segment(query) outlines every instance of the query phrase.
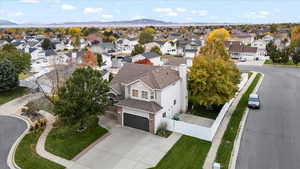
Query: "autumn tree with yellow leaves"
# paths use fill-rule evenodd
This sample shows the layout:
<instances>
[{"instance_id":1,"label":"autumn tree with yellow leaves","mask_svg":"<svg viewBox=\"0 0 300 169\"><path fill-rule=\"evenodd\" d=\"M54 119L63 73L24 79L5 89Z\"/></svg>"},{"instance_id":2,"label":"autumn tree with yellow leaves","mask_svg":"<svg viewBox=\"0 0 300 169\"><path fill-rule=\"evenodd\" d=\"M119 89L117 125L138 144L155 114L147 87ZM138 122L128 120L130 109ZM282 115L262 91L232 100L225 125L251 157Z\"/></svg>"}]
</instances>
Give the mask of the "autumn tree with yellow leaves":
<instances>
[{"instance_id":1,"label":"autumn tree with yellow leaves","mask_svg":"<svg viewBox=\"0 0 300 169\"><path fill-rule=\"evenodd\" d=\"M222 37L218 31L213 31L208 37L207 41L205 46L201 48L201 52L193 60L193 65L190 69L188 76L189 98L190 104L196 106L203 106L211 110L215 106L219 106L224 104L234 97L238 89L237 85L239 84L240 80L240 73L234 62L229 59L229 54L224 45L222 41L230 37L226 32Z\"/></svg>"},{"instance_id":2,"label":"autumn tree with yellow leaves","mask_svg":"<svg viewBox=\"0 0 300 169\"><path fill-rule=\"evenodd\" d=\"M222 28L218 29L213 30L210 34L209 32L209 34L206 41L208 42L208 43L213 41L215 40L224 41L229 40L231 36L230 35L230 34L226 29Z\"/></svg>"}]
</instances>

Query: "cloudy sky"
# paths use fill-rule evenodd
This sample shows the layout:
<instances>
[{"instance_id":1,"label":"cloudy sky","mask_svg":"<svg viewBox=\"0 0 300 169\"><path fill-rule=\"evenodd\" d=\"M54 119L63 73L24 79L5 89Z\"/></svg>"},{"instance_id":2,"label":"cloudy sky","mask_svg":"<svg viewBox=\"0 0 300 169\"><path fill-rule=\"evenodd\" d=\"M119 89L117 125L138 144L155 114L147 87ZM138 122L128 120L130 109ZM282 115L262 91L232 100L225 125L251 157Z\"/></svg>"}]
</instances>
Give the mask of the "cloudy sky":
<instances>
[{"instance_id":1,"label":"cloudy sky","mask_svg":"<svg viewBox=\"0 0 300 169\"><path fill-rule=\"evenodd\" d=\"M299 11L300 1L298 0L215 0L0 0L0 19L4 19L19 23L52 23L76 21L107 21L128 20L145 18L176 22L218 22L251 23L290 22L300 22L300 13Z\"/></svg>"}]
</instances>

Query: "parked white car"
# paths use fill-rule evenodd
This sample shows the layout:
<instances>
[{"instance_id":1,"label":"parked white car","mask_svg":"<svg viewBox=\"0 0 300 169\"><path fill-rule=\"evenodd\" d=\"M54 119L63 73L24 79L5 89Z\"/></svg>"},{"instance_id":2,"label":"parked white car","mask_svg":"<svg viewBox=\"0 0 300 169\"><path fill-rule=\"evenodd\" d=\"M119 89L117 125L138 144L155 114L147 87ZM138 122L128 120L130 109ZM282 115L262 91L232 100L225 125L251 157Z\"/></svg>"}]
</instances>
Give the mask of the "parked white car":
<instances>
[{"instance_id":1,"label":"parked white car","mask_svg":"<svg viewBox=\"0 0 300 169\"><path fill-rule=\"evenodd\" d=\"M261 104L260 101L259 96L256 94L253 93L249 95L248 104L248 106L249 108L260 109Z\"/></svg>"}]
</instances>

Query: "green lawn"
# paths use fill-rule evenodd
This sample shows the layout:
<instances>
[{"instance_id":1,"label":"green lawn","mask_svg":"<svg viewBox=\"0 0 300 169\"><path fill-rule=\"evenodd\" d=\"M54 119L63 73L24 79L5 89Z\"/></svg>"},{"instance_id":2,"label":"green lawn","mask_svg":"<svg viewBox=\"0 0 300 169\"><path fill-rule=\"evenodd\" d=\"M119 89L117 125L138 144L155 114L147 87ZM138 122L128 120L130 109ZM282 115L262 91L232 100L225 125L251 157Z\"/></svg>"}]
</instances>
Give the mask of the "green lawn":
<instances>
[{"instance_id":1,"label":"green lawn","mask_svg":"<svg viewBox=\"0 0 300 169\"><path fill-rule=\"evenodd\" d=\"M64 167L58 164L52 162L39 156L36 152L35 149L37 141L43 130L44 129L40 129L38 130L30 133L25 136L22 140L17 148L15 156L15 161L17 165L23 169L63 169Z\"/></svg>"},{"instance_id":2,"label":"green lawn","mask_svg":"<svg viewBox=\"0 0 300 169\"><path fill-rule=\"evenodd\" d=\"M26 88L19 87L15 88L15 89L3 92L0 92L0 105L8 102L18 97L25 95L27 91Z\"/></svg>"},{"instance_id":3,"label":"green lawn","mask_svg":"<svg viewBox=\"0 0 300 169\"><path fill-rule=\"evenodd\" d=\"M246 109L248 100L249 94L251 94L259 81L260 77L261 79L261 74L257 74L255 78L247 90L242 97L240 101L237 106L236 110L233 113L229 123L222 139L222 141L217 153L216 161L220 163L222 168L223 169L228 169L229 161L230 163L231 154L233 147L235 139L237 135L240 122Z\"/></svg>"},{"instance_id":4,"label":"green lawn","mask_svg":"<svg viewBox=\"0 0 300 169\"><path fill-rule=\"evenodd\" d=\"M89 120L87 129L83 132L77 132L76 130L78 126L71 128L67 126L60 126L57 128L53 128L51 132L49 134L47 138L45 147L47 151L54 154L69 160L73 159L73 158L92 143L102 136L106 133L107 133L107 130L103 128L98 125L98 117L94 117Z\"/></svg>"},{"instance_id":5,"label":"green lawn","mask_svg":"<svg viewBox=\"0 0 300 169\"><path fill-rule=\"evenodd\" d=\"M206 157L212 143L205 141L193 137L187 136L182 136L176 143L163 158L154 169L201 169L204 163Z\"/></svg>"}]
</instances>

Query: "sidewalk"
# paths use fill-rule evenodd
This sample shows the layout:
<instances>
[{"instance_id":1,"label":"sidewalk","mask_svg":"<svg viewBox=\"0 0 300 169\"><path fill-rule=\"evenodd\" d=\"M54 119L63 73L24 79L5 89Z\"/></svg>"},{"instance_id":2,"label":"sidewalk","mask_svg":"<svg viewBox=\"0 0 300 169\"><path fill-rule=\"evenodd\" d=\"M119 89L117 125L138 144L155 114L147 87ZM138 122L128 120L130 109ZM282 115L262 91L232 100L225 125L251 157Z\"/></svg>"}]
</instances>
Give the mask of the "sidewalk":
<instances>
[{"instance_id":1,"label":"sidewalk","mask_svg":"<svg viewBox=\"0 0 300 169\"><path fill-rule=\"evenodd\" d=\"M49 133L52 129L53 128L53 124L55 121L55 117L51 114L48 112L44 111L40 111L41 114L45 116L47 120L47 124L45 129L39 139L37 144L36 149L37 154L41 156L42 157L59 164L67 168L74 169L89 169L85 167L75 163L74 161L64 159L48 152L45 149L45 145L46 139Z\"/></svg>"},{"instance_id":2,"label":"sidewalk","mask_svg":"<svg viewBox=\"0 0 300 169\"><path fill-rule=\"evenodd\" d=\"M219 146L220 145L224 134L226 130L228 124L230 120L232 114L235 110L241 98L248 88L254 79L257 73L255 71L248 81L244 88L242 89L232 104L225 116L217 131L217 132L212 142L212 144L210 149L207 155L205 162L203 166L204 169L212 169L212 166L215 160Z\"/></svg>"}]
</instances>

